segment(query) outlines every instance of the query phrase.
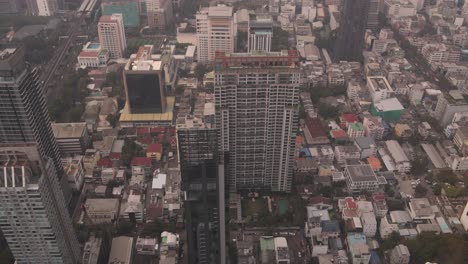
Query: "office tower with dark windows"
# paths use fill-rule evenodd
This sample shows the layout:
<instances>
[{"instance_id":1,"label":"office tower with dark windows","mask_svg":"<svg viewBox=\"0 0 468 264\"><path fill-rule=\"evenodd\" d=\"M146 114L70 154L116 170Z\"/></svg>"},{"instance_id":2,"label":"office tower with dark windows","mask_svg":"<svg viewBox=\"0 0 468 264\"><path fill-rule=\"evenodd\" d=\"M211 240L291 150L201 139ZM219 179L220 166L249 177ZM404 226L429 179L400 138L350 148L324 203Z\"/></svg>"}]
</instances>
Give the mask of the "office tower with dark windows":
<instances>
[{"instance_id":1,"label":"office tower with dark windows","mask_svg":"<svg viewBox=\"0 0 468 264\"><path fill-rule=\"evenodd\" d=\"M369 4L370 0L345 0L342 7L340 24L334 50L334 61L359 61L362 56L362 52L364 47L364 39L365 31L367 27L369 10Z\"/></svg>"},{"instance_id":2,"label":"office tower with dark windows","mask_svg":"<svg viewBox=\"0 0 468 264\"><path fill-rule=\"evenodd\" d=\"M10 48L0 50L0 202L0 227L17 262L22 263L78 263L80 258L80 250L66 206L68 191L62 189L68 187L66 177L63 177L63 169L57 145L52 131L44 97L40 88L36 71L28 69L24 61L24 50L20 48ZM62 178L64 183L60 184Z\"/></svg>"},{"instance_id":3,"label":"office tower with dark windows","mask_svg":"<svg viewBox=\"0 0 468 264\"><path fill-rule=\"evenodd\" d=\"M164 71L161 65L161 61L154 60L152 59L153 47L152 45L146 45L139 48L137 54L132 55L125 67L124 74L124 83L127 100L127 107L130 114L164 113L166 109L166 95L165 88Z\"/></svg>"},{"instance_id":4,"label":"office tower with dark windows","mask_svg":"<svg viewBox=\"0 0 468 264\"><path fill-rule=\"evenodd\" d=\"M215 124L219 131L218 143L221 151L229 153L228 173L231 187L237 190L254 190L261 189L275 191L287 192L291 190L294 156L295 139L298 126L299 88L300 83L299 56L297 51L283 51L281 52L262 52L226 54L221 52L217 53L214 61L215 81L215 99L216 113Z\"/></svg>"},{"instance_id":5,"label":"office tower with dark windows","mask_svg":"<svg viewBox=\"0 0 468 264\"><path fill-rule=\"evenodd\" d=\"M226 206L227 194L225 180L225 160L228 164L226 156L219 152L217 142L218 129L208 128L202 121L195 127L193 120L177 120L177 135L179 151L179 159L184 197L185 221L187 234L188 258L190 264L226 263L226 244L228 240L226 234L227 210Z\"/></svg>"}]
</instances>

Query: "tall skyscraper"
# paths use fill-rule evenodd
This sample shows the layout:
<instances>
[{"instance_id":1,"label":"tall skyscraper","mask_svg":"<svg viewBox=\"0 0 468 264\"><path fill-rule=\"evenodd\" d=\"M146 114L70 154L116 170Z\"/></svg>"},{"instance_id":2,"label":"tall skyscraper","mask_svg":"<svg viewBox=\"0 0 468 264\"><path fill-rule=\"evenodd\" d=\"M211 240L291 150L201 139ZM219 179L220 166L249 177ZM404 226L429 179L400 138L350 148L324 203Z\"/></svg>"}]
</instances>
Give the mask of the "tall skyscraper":
<instances>
[{"instance_id":1,"label":"tall skyscraper","mask_svg":"<svg viewBox=\"0 0 468 264\"><path fill-rule=\"evenodd\" d=\"M26 0L27 8L27 10L30 15L39 16L51 16L55 14L55 13L59 8L58 1L56 0Z\"/></svg>"},{"instance_id":2,"label":"tall skyscraper","mask_svg":"<svg viewBox=\"0 0 468 264\"><path fill-rule=\"evenodd\" d=\"M226 202L224 157L219 154L217 143L217 129L202 127L195 127L184 124L178 124L177 133L179 152L179 158L182 182L182 188L185 194L184 208L185 210L185 220L187 235L188 252L189 264L196 264L226 263Z\"/></svg>"},{"instance_id":3,"label":"tall skyscraper","mask_svg":"<svg viewBox=\"0 0 468 264\"><path fill-rule=\"evenodd\" d=\"M364 37L367 24L367 20L369 12L369 0L345 0L341 12L341 19L334 51L334 60L337 61L343 60L348 61L357 61L362 57L362 53L364 46Z\"/></svg>"},{"instance_id":4,"label":"tall skyscraper","mask_svg":"<svg viewBox=\"0 0 468 264\"><path fill-rule=\"evenodd\" d=\"M173 22L173 11L172 0L146 0L146 6L148 22L149 27L154 28L158 28L159 30L163 30L169 25Z\"/></svg>"},{"instance_id":5,"label":"tall skyscraper","mask_svg":"<svg viewBox=\"0 0 468 264\"><path fill-rule=\"evenodd\" d=\"M18 8L17 4L15 0L0 0L0 14L14 14L18 13Z\"/></svg>"},{"instance_id":6,"label":"tall skyscraper","mask_svg":"<svg viewBox=\"0 0 468 264\"><path fill-rule=\"evenodd\" d=\"M102 49L108 50L110 54L110 57L114 59L121 58L124 56L124 51L126 47L126 39L124 26L123 22L123 18L122 14L113 14L110 16L101 16L101 17L98 23L98 29L99 41Z\"/></svg>"},{"instance_id":7,"label":"tall skyscraper","mask_svg":"<svg viewBox=\"0 0 468 264\"><path fill-rule=\"evenodd\" d=\"M296 132L298 128L299 87L300 77L298 51L283 51L257 54L240 53L234 54L217 53L214 63L215 75L215 83L216 127L220 130L218 139L220 148L224 153L229 153L229 161L227 173L230 179L230 186L238 190L246 190L263 189L288 192L291 190Z\"/></svg>"},{"instance_id":8,"label":"tall skyscraper","mask_svg":"<svg viewBox=\"0 0 468 264\"><path fill-rule=\"evenodd\" d=\"M368 13L367 28L365 29L370 29L375 32L378 28L379 21L378 20L379 9L380 1L378 0L369 0L369 9Z\"/></svg>"},{"instance_id":9,"label":"tall skyscraper","mask_svg":"<svg viewBox=\"0 0 468 264\"><path fill-rule=\"evenodd\" d=\"M153 46L151 45L144 45L146 46L140 47L136 55L132 55L125 68L124 73L124 83L127 100L127 105L130 113L164 113L166 109L166 99L164 75L164 71L161 65L161 61L152 60Z\"/></svg>"},{"instance_id":10,"label":"tall skyscraper","mask_svg":"<svg viewBox=\"0 0 468 264\"><path fill-rule=\"evenodd\" d=\"M215 56L215 52L220 51L228 53L228 54L234 52L234 45L235 33L233 19L233 11L231 7L221 5L219 6L213 6L200 9L196 16L197 38L197 48L198 62L205 63L212 62Z\"/></svg>"},{"instance_id":11,"label":"tall skyscraper","mask_svg":"<svg viewBox=\"0 0 468 264\"><path fill-rule=\"evenodd\" d=\"M37 73L28 69L24 61L24 50L20 48L12 48L0 50L0 109L0 213L0 225L10 248L18 263L78 263L81 256L78 244L65 203L68 199L64 197L63 188L68 187L61 162L57 145L52 131L44 97L40 89ZM61 187L60 177L63 183Z\"/></svg>"},{"instance_id":12,"label":"tall skyscraper","mask_svg":"<svg viewBox=\"0 0 468 264\"><path fill-rule=\"evenodd\" d=\"M254 19L253 17L249 20L248 31L248 52L257 51L262 51L271 52L271 44L273 33L273 22L271 16L261 15L257 15Z\"/></svg>"}]
</instances>

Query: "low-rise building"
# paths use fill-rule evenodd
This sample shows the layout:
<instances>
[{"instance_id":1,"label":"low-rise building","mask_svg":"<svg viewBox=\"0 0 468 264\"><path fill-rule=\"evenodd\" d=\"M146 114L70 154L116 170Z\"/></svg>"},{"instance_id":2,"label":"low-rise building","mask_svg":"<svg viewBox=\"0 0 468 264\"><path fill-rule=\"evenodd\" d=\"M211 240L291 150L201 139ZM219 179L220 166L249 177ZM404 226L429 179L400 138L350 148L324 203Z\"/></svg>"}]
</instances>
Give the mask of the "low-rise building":
<instances>
[{"instance_id":1,"label":"low-rise building","mask_svg":"<svg viewBox=\"0 0 468 264\"><path fill-rule=\"evenodd\" d=\"M159 143L151 143L153 144L149 144L146 151L146 156L154 160L160 161L162 156L162 145Z\"/></svg>"},{"instance_id":2,"label":"low-rise building","mask_svg":"<svg viewBox=\"0 0 468 264\"><path fill-rule=\"evenodd\" d=\"M467 230L468 232L468 202L467 202L463 211L463 212L460 217L460 221L463 226L466 232Z\"/></svg>"},{"instance_id":3,"label":"low-rise building","mask_svg":"<svg viewBox=\"0 0 468 264\"><path fill-rule=\"evenodd\" d=\"M369 246L367 245L367 241L366 236L362 233L348 233L346 238L347 242L348 250L351 256L352 263L362 263L366 264L369 263L370 259L370 255Z\"/></svg>"},{"instance_id":4,"label":"low-rise building","mask_svg":"<svg viewBox=\"0 0 468 264\"><path fill-rule=\"evenodd\" d=\"M402 229L406 229L408 225L408 224L412 222L412 219L410 215L407 211L391 211L389 214L382 218L380 224L379 231L381 238L385 239L389 237L393 232L398 232Z\"/></svg>"},{"instance_id":5,"label":"low-rise building","mask_svg":"<svg viewBox=\"0 0 468 264\"><path fill-rule=\"evenodd\" d=\"M392 98L394 93L393 89L386 78L381 76L368 76L367 79L367 86L371 95L371 96L373 103L377 103L385 99Z\"/></svg>"},{"instance_id":6,"label":"low-rise building","mask_svg":"<svg viewBox=\"0 0 468 264\"><path fill-rule=\"evenodd\" d=\"M87 123L52 123L51 126L59 148L63 156L64 155L83 154L89 146L91 141L86 124Z\"/></svg>"},{"instance_id":7,"label":"low-rise building","mask_svg":"<svg viewBox=\"0 0 468 264\"><path fill-rule=\"evenodd\" d=\"M92 234L88 240L85 244L83 249L82 264L98 264L105 263L106 260L109 253L108 243L101 238L96 237Z\"/></svg>"},{"instance_id":8,"label":"low-rise building","mask_svg":"<svg viewBox=\"0 0 468 264\"><path fill-rule=\"evenodd\" d=\"M358 137L354 139L354 144L358 149L360 153L360 159L364 159L370 156L372 156L376 154L377 150L376 144L374 139L372 137L368 137L362 136L363 137Z\"/></svg>"},{"instance_id":9,"label":"low-rise building","mask_svg":"<svg viewBox=\"0 0 468 264\"><path fill-rule=\"evenodd\" d=\"M363 126L362 123L358 122L354 123L351 123L348 127L347 134L350 139L354 139L358 137L362 137L365 135L365 131Z\"/></svg>"},{"instance_id":10,"label":"low-rise building","mask_svg":"<svg viewBox=\"0 0 468 264\"><path fill-rule=\"evenodd\" d=\"M347 165L344 171L344 175L346 179L348 190L351 192L359 192L364 190L373 192L377 190L379 186L379 180L371 167L367 164L363 164L361 165Z\"/></svg>"},{"instance_id":11,"label":"low-rise building","mask_svg":"<svg viewBox=\"0 0 468 264\"><path fill-rule=\"evenodd\" d=\"M135 246L137 254L142 255L156 255L158 252L159 247L158 242L156 238L152 238L144 237L146 238L138 237Z\"/></svg>"},{"instance_id":12,"label":"low-rise building","mask_svg":"<svg viewBox=\"0 0 468 264\"><path fill-rule=\"evenodd\" d=\"M108 62L110 58L110 54L108 50L102 49L99 43L94 43L88 42L83 48L82 50L78 56L78 65L81 67L94 68L103 67L107 66L107 62Z\"/></svg>"},{"instance_id":13,"label":"low-rise building","mask_svg":"<svg viewBox=\"0 0 468 264\"><path fill-rule=\"evenodd\" d=\"M435 214L432 209L429 200L426 198L412 198L408 204L408 208L407 209L413 221L426 223L435 219Z\"/></svg>"},{"instance_id":14,"label":"low-rise building","mask_svg":"<svg viewBox=\"0 0 468 264\"><path fill-rule=\"evenodd\" d=\"M389 141L385 141L386 148L388 151L394 162L394 164L396 168L399 172L409 172L411 169L411 165L410 161L405 153L402 148L398 141L394 140L387 140Z\"/></svg>"},{"instance_id":15,"label":"low-rise building","mask_svg":"<svg viewBox=\"0 0 468 264\"><path fill-rule=\"evenodd\" d=\"M89 220L90 220L92 224L96 224L113 223L117 219L119 208L119 200L111 198L103 199L98 199L90 198L86 200L84 208L86 215Z\"/></svg>"},{"instance_id":16,"label":"low-rise building","mask_svg":"<svg viewBox=\"0 0 468 264\"><path fill-rule=\"evenodd\" d=\"M383 123L382 117L378 116L374 116L366 115L363 120L363 124L365 132L365 136L368 136L373 138L376 140L380 140L383 138L385 130Z\"/></svg>"},{"instance_id":17,"label":"low-rise building","mask_svg":"<svg viewBox=\"0 0 468 264\"><path fill-rule=\"evenodd\" d=\"M274 239L275 253L276 263L279 264L287 264L291 263L289 251L289 249L286 238L284 237L277 237Z\"/></svg>"},{"instance_id":18,"label":"low-rise building","mask_svg":"<svg viewBox=\"0 0 468 264\"><path fill-rule=\"evenodd\" d=\"M133 237L121 236L119 237L114 237L112 240L112 245L109 257L109 264L130 264L132 260L133 252Z\"/></svg>"},{"instance_id":19,"label":"low-rise building","mask_svg":"<svg viewBox=\"0 0 468 264\"><path fill-rule=\"evenodd\" d=\"M84 181L85 173L84 169L83 162L82 163L83 158L80 154L76 156L63 159L62 160L63 167L68 179L69 186L70 186L72 190L76 191L80 191L83 185Z\"/></svg>"},{"instance_id":20,"label":"low-rise building","mask_svg":"<svg viewBox=\"0 0 468 264\"><path fill-rule=\"evenodd\" d=\"M375 215L373 212L365 212L360 217L363 229L363 233L364 233L366 237L374 237L377 231L377 223Z\"/></svg>"},{"instance_id":21,"label":"low-rise building","mask_svg":"<svg viewBox=\"0 0 468 264\"><path fill-rule=\"evenodd\" d=\"M388 212L388 207L385 199L385 195L382 193L373 193L372 196L372 201L376 217L381 218L386 216Z\"/></svg>"},{"instance_id":22,"label":"low-rise building","mask_svg":"<svg viewBox=\"0 0 468 264\"><path fill-rule=\"evenodd\" d=\"M402 244L399 244L391 251L390 256L390 264L408 264L410 261L410 253L407 247L408 246L406 246Z\"/></svg>"},{"instance_id":23,"label":"low-rise building","mask_svg":"<svg viewBox=\"0 0 468 264\"><path fill-rule=\"evenodd\" d=\"M115 180L116 172L114 168L105 168L101 170L101 180L102 184L107 184L111 181L113 181Z\"/></svg>"},{"instance_id":24,"label":"low-rise building","mask_svg":"<svg viewBox=\"0 0 468 264\"><path fill-rule=\"evenodd\" d=\"M344 164L348 159L359 159L360 157L360 153L358 148L354 145L337 145L339 146L335 146L334 152L336 161L340 164Z\"/></svg>"}]
</instances>

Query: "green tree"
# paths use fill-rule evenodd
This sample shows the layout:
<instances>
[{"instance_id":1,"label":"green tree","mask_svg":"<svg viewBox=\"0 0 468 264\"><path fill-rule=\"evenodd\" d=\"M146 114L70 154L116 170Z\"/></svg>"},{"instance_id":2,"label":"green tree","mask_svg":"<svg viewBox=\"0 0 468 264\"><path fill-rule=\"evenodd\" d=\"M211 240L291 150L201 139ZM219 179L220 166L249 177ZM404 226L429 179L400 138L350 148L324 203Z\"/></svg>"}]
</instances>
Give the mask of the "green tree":
<instances>
[{"instance_id":1,"label":"green tree","mask_svg":"<svg viewBox=\"0 0 468 264\"><path fill-rule=\"evenodd\" d=\"M185 88L185 86L183 85L177 85L175 88L175 93L179 95L183 93Z\"/></svg>"},{"instance_id":2,"label":"green tree","mask_svg":"<svg viewBox=\"0 0 468 264\"><path fill-rule=\"evenodd\" d=\"M437 184L432 187L434 195L441 195L442 188L441 184Z\"/></svg>"},{"instance_id":3,"label":"green tree","mask_svg":"<svg viewBox=\"0 0 468 264\"><path fill-rule=\"evenodd\" d=\"M108 121L111 125L114 129L115 128L118 120L117 121L117 117L111 114L108 114L107 118L106 116L106 121Z\"/></svg>"},{"instance_id":4,"label":"green tree","mask_svg":"<svg viewBox=\"0 0 468 264\"><path fill-rule=\"evenodd\" d=\"M156 237L160 237L161 233L165 230L162 229L164 228L161 222L156 220L157 221L150 222L145 224L141 233L140 236L145 237L145 236Z\"/></svg>"},{"instance_id":5,"label":"green tree","mask_svg":"<svg viewBox=\"0 0 468 264\"><path fill-rule=\"evenodd\" d=\"M274 27L273 30L272 45L271 49L273 50L271 51L278 51L286 49L289 49L289 33L279 27Z\"/></svg>"},{"instance_id":6,"label":"green tree","mask_svg":"<svg viewBox=\"0 0 468 264\"><path fill-rule=\"evenodd\" d=\"M143 149L133 141L129 138L125 138L124 144L121 155L122 162L125 166L129 167L133 158L134 157L139 154L142 154Z\"/></svg>"},{"instance_id":7,"label":"green tree","mask_svg":"<svg viewBox=\"0 0 468 264\"><path fill-rule=\"evenodd\" d=\"M339 110L337 107L333 106L323 103L319 103L318 107L318 111L320 115L321 116L325 119L335 119L337 118L339 114Z\"/></svg>"},{"instance_id":8,"label":"green tree","mask_svg":"<svg viewBox=\"0 0 468 264\"><path fill-rule=\"evenodd\" d=\"M427 189L420 184L418 184L415 189L415 196L418 198L425 197L427 193Z\"/></svg>"},{"instance_id":9,"label":"green tree","mask_svg":"<svg viewBox=\"0 0 468 264\"><path fill-rule=\"evenodd\" d=\"M211 67L208 66L204 64L200 63L199 63L195 66L194 73L196 78L200 81L202 81L204 77L204 75L212 70Z\"/></svg>"},{"instance_id":10,"label":"green tree","mask_svg":"<svg viewBox=\"0 0 468 264\"><path fill-rule=\"evenodd\" d=\"M392 249L398 244L399 244L402 239L399 233L394 231L390 235L387 239L383 241L381 246L383 250L388 250Z\"/></svg>"}]
</instances>

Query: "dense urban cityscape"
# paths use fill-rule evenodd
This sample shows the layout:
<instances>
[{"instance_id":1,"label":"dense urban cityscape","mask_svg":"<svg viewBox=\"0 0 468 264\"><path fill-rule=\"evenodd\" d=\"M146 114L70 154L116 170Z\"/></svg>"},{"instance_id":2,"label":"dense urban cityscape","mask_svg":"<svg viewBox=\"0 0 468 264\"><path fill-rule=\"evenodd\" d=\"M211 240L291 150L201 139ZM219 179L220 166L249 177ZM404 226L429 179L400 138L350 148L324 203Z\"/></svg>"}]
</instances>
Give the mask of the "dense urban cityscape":
<instances>
[{"instance_id":1,"label":"dense urban cityscape","mask_svg":"<svg viewBox=\"0 0 468 264\"><path fill-rule=\"evenodd\" d=\"M468 1L459 0L19 0L0 0L0 264L9 264L341 264L468 264Z\"/></svg>"}]
</instances>

